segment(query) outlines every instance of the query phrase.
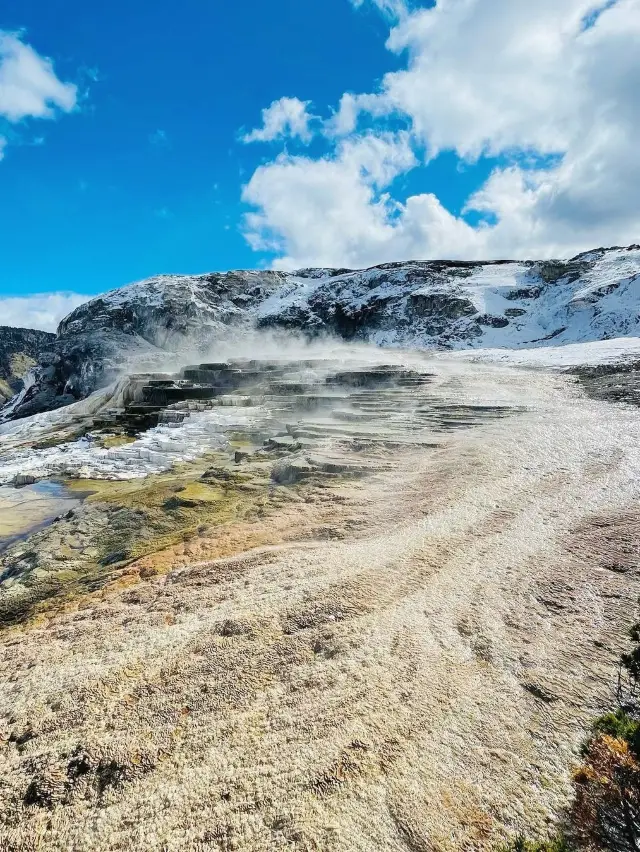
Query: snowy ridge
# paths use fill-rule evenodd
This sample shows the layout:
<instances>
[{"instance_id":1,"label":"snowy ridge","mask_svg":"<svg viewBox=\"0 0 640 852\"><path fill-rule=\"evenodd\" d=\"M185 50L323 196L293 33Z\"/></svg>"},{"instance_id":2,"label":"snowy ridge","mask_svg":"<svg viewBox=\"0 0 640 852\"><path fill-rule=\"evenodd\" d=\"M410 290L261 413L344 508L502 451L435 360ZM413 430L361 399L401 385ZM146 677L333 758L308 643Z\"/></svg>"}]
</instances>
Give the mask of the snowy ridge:
<instances>
[{"instance_id":1,"label":"snowy ridge","mask_svg":"<svg viewBox=\"0 0 640 852\"><path fill-rule=\"evenodd\" d=\"M80 306L61 323L52 349L33 374L22 397L0 411L0 421L27 416L71 404L132 370L163 371L163 363L190 349L193 362L216 358L225 339L244 336L248 328L285 328L311 336L322 335L416 349L524 349L592 342L620 337L640 337L640 245L626 248L597 249L566 261L497 261L488 263L431 261L389 263L363 270L303 269L296 272L246 271L191 276L163 275L113 290Z\"/></svg>"},{"instance_id":2,"label":"snowy ridge","mask_svg":"<svg viewBox=\"0 0 640 852\"><path fill-rule=\"evenodd\" d=\"M481 264L420 263L388 264L367 270L315 278L292 276L286 285L259 306L257 314L261 325L285 324L305 328L323 328L363 337L382 345L407 345L422 348L522 348L601 340L617 336L637 335L640 331L640 249L634 246L627 249L597 250L565 262L504 262Z\"/></svg>"}]
</instances>

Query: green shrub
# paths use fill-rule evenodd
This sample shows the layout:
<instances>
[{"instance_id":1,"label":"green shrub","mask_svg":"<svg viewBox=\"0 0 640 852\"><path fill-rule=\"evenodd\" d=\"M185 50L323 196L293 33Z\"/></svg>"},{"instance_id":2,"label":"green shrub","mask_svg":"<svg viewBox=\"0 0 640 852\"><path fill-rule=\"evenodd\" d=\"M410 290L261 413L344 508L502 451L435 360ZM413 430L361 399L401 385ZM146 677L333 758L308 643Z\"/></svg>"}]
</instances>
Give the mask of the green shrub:
<instances>
[{"instance_id":1,"label":"green shrub","mask_svg":"<svg viewBox=\"0 0 640 852\"><path fill-rule=\"evenodd\" d=\"M594 732L596 735L601 734L606 734L617 739L626 741L635 757L640 759L640 721L633 719L622 709L618 709L617 711L608 713L599 718L594 725Z\"/></svg>"}]
</instances>

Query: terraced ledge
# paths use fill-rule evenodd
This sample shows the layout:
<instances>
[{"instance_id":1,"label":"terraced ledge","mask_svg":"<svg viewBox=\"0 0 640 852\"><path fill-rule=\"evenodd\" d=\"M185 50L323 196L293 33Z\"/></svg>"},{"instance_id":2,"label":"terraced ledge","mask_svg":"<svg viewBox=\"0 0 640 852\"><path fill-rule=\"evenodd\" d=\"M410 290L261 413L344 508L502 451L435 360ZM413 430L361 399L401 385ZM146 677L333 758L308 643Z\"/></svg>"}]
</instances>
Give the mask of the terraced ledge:
<instances>
[{"instance_id":1,"label":"terraced ledge","mask_svg":"<svg viewBox=\"0 0 640 852\"><path fill-rule=\"evenodd\" d=\"M389 383L423 385L422 374L387 367L336 374L324 363L320 375L308 375L305 383L294 380L298 370L320 366L315 362L296 364L272 362L245 362L232 364L209 364L184 369L179 377L132 377L122 394L126 406L119 415L95 420L91 440L83 439L81 451L89 462L93 454L100 461L93 465L108 472L110 461L134 464L139 458L162 459L163 447L173 447L167 436L140 449L136 438L127 434L134 426L149 427L149 413L140 418L140 398L154 406L154 421L170 424L179 437L181 426L195 414L249 408L252 415L245 421L226 420L212 434L212 443L228 446L228 452L209 455L197 462L178 464L169 472L127 481L85 478L67 481L67 499L88 497L82 506L55 519L50 528L38 530L26 543L6 544L0 565L0 624L10 624L42 613L64 601L102 588L138 560L202 537L207 530L265 515L283 500L282 491L275 493L270 484L301 486L303 479L308 490L317 479L368 475L388 465L378 456L364 460L360 443L358 458L353 457L354 436L344 422L350 411L357 420L357 409L335 411L335 405L357 404L347 393L326 392L327 383L356 387L382 385L380 400L372 390L368 408L381 407L369 417L391 419L384 406ZM323 410L312 440L293 436L301 422L289 424L284 431L282 420L288 415L316 416ZM73 445L63 446L61 456L64 471ZM247 389L262 400L259 409L246 394ZM22 473L17 476L25 482L37 477ZM329 446L335 436L345 439L334 447ZM183 445L179 438L174 443L178 450Z\"/></svg>"}]
</instances>

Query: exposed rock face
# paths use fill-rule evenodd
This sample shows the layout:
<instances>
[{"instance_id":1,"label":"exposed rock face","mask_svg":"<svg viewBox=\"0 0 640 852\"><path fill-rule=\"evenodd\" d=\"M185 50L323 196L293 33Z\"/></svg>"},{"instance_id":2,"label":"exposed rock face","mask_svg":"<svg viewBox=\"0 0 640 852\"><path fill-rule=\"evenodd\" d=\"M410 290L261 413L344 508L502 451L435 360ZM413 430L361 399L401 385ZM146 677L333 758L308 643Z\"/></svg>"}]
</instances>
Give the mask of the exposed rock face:
<instances>
[{"instance_id":1,"label":"exposed rock face","mask_svg":"<svg viewBox=\"0 0 640 852\"><path fill-rule=\"evenodd\" d=\"M422 348L535 347L640 334L640 246L625 248L598 249L567 261L421 262L388 263L366 270L306 269L291 273L262 271L190 276L160 276L110 292L79 307L61 323L51 354L43 355L25 391L0 413L0 419L11 419L64 406L106 384L126 365L137 371L162 372L176 350L211 356L221 333L233 325L292 329L308 335L333 334L343 338Z\"/></svg>"},{"instance_id":2,"label":"exposed rock face","mask_svg":"<svg viewBox=\"0 0 640 852\"><path fill-rule=\"evenodd\" d=\"M0 405L24 388L24 379L30 368L36 365L41 358L44 351L52 345L55 339L55 335L43 331L28 329L0 326Z\"/></svg>"},{"instance_id":3,"label":"exposed rock face","mask_svg":"<svg viewBox=\"0 0 640 852\"><path fill-rule=\"evenodd\" d=\"M274 272L248 273L194 276L160 276L110 292L80 306L61 322L53 346L39 361L28 387L5 408L0 419L11 419L61 407L87 396L97 388L109 383L125 364L136 364L142 369L160 369L167 360L167 355L177 350L206 351L222 328L247 317L248 311L283 283L283 275Z\"/></svg>"},{"instance_id":4,"label":"exposed rock face","mask_svg":"<svg viewBox=\"0 0 640 852\"><path fill-rule=\"evenodd\" d=\"M301 328L311 332L328 331L344 337L370 340L385 345L409 345L423 348L512 347L537 346L557 337L556 343L595 340L637 332L640 297L640 250L635 245L626 249L598 249L567 261L427 262L390 263L362 271L326 270L303 270L289 277L286 285L258 309L259 325Z\"/></svg>"}]
</instances>

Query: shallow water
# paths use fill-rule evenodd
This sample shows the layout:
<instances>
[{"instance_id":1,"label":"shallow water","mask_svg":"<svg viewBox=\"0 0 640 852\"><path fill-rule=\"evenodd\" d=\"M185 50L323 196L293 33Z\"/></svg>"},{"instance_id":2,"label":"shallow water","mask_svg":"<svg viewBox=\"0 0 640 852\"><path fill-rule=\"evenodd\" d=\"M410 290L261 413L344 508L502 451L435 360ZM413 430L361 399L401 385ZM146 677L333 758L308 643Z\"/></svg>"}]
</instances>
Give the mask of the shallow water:
<instances>
[{"instance_id":1,"label":"shallow water","mask_svg":"<svg viewBox=\"0 0 640 852\"><path fill-rule=\"evenodd\" d=\"M65 513L79 504L80 500L77 495L72 496L65 486L61 483L49 480L43 480L32 485L17 488L10 486L0 486L0 553L12 543L53 521L58 516Z\"/></svg>"}]
</instances>

